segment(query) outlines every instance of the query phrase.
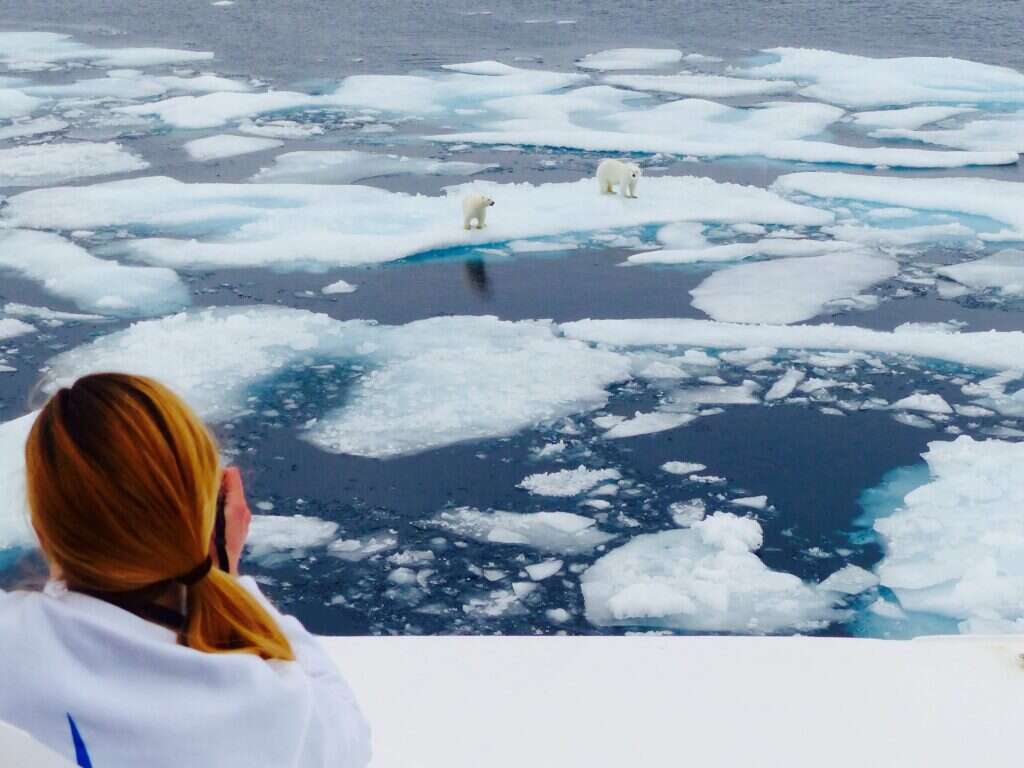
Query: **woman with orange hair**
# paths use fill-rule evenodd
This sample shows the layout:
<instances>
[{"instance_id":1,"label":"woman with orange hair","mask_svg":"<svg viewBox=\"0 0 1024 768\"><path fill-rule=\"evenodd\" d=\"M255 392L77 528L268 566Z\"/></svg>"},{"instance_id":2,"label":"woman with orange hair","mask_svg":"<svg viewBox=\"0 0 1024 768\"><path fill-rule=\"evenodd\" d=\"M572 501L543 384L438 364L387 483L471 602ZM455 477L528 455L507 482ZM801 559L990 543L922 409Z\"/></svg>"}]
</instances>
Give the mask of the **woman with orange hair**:
<instances>
[{"instance_id":1,"label":"woman with orange hair","mask_svg":"<svg viewBox=\"0 0 1024 768\"><path fill-rule=\"evenodd\" d=\"M369 762L369 730L349 688L320 644L293 618L280 615L262 595L253 579L239 575L238 565L251 517L237 469L222 470L213 438L181 399L152 379L119 374L86 376L52 396L36 418L26 444L27 490L32 525L51 573L45 591L0 593L0 716L80 765L98 768L195 766L356 767ZM219 494L222 501L223 537L215 537Z\"/></svg>"}]
</instances>

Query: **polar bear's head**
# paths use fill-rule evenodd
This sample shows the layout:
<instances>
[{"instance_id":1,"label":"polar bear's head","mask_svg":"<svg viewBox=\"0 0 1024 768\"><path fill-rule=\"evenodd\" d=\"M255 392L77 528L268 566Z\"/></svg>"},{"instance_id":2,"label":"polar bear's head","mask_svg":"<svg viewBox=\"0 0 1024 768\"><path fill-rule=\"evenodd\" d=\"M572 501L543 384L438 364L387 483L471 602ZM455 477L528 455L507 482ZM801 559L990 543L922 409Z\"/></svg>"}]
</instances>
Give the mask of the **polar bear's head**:
<instances>
[{"instance_id":1,"label":"polar bear's head","mask_svg":"<svg viewBox=\"0 0 1024 768\"><path fill-rule=\"evenodd\" d=\"M638 165L631 163L627 163L630 179L639 179L642 174L642 169Z\"/></svg>"},{"instance_id":2,"label":"polar bear's head","mask_svg":"<svg viewBox=\"0 0 1024 768\"><path fill-rule=\"evenodd\" d=\"M482 202L487 205L485 206L491 207L489 206L494 206L495 204L494 200L486 196L482 196Z\"/></svg>"}]
</instances>

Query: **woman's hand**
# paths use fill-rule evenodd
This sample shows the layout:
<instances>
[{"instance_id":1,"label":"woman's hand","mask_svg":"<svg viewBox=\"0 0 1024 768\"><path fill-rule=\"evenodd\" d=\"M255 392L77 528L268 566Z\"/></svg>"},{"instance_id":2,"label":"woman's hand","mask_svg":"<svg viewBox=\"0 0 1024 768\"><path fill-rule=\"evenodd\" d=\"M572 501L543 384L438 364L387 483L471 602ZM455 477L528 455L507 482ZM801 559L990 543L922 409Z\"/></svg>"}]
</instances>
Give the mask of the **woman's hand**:
<instances>
[{"instance_id":1,"label":"woman's hand","mask_svg":"<svg viewBox=\"0 0 1024 768\"><path fill-rule=\"evenodd\" d=\"M246 500L240 472L237 467L228 467L223 471L221 488L224 494L225 540L229 563L229 572L236 577L239 573L239 563L248 534L252 515Z\"/></svg>"}]
</instances>

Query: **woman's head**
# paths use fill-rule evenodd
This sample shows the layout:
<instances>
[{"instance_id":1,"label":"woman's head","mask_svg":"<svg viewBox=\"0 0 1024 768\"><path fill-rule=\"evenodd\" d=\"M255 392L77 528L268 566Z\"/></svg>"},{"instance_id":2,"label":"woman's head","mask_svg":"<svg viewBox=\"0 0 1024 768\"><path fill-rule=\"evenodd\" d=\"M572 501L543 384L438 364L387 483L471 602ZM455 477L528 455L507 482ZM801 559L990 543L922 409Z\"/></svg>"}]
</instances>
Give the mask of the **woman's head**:
<instances>
[{"instance_id":1,"label":"woman's head","mask_svg":"<svg viewBox=\"0 0 1024 768\"><path fill-rule=\"evenodd\" d=\"M45 556L71 588L104 593L125 593L163 584L195 569L208 555L222 473L215 443L206 428L182 400L156 381L147 378L120 374L96 374L79 379L73 386L59 390L42 408L26 443L27 486L32 522ZM228 575L216 569L188 590L187 624L182 636L189 646L205 651L247 651L269 658L292 658L290 647L271 616Z\"/></svg>"}]
</instances>

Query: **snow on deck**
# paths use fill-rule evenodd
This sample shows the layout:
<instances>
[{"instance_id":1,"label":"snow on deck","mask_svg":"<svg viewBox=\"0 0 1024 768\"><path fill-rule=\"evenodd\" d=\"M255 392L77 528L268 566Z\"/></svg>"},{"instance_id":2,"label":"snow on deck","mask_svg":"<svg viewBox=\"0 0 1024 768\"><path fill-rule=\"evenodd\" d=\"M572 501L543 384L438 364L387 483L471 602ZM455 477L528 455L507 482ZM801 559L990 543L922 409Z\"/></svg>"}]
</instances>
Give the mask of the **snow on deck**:
<instances>
[{"instance_id":1,"label":"snow on deck","mask_svg":"<svg viewBox=\"0 0 1024 768\"><path fill-rule=\"evenodd\" d=\"M374 768L585 766L698 766L702 768L754 766L882 768L889 766L1021 766L1020 726L1024 696L1024 638L930 638L912 641L797 638L645 637L620 638L446 637L324 638L333 656L351 684L374 729Z\"/></svg>"}]
</instances>

